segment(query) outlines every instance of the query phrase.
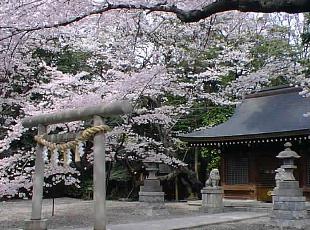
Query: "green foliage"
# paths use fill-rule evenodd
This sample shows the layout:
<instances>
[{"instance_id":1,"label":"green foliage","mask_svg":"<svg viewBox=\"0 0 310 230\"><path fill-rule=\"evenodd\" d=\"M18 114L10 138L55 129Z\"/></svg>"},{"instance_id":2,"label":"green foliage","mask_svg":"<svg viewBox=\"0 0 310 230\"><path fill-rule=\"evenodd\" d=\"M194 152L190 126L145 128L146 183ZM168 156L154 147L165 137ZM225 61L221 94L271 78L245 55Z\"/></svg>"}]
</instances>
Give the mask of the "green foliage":
<instances>
[{"instance_id":1,"label":"green foliage","mask_svg":"<svg viewBox=\"0 0 310 230\"><path fill-rule=\"evenodd\" d=\"M35 92L32 92L30 96L30 100L36 101L40 101L43 100L43 95L39 93Z\"/></svg>"},{"instance_id":2,"label":"green foliage","mask_svg":"<svg viewBox=\"0 0 310 230\"><path fill-rule=\"evenodd\" d=\"M195 73L204 72L207 67L212 67L214 66L213 59L216 59L219 55L219 53L222 49L224 49L219 46L217 47L207 47L209 48L202 51L200 51L197 55L196 51L193 55L193 56L196 55L194 63L191 63L192 66L194 66L194 71Z\"/></svg>"},{"instance_id":3,"label":"green foliage","mask_svg":"<svg viewBox=\"0 0 310 230\"><path fill-rule=\"evenodd\" d=\"M218 57L220 51L223 50L223 47L219 46L215 46L211 47L207 47L209 48L207 49L203 52L201 54L201 58L206 59L214 59Z\"/></svg>"},{"instance_id":4,"label":"green foliage","mask_svg":"<svg viewBox=\"0 0 310 230\"><path fill-rule=\"evenodd\" d=\"M131 179L131 175L129 174L127 169L122 167L121 165L116 165L112 168L110 178L111 182L112 180L122 182L130 181Z\"/></svg>"},{"instance_id":5,"label":"green foliage","mask_svg":"<svg viewBox=\"0 0 310 230\"><path fill-rule=\"evenodd\" d=\"M208 162L207 169L209 172L213 169L215 168L219 168L221 159L219 151L216 149L203 148L201 151L201 156L205 158L206 158L207 162Z\"/></svg>"},{"instance_id":6,"label":"green foliage","mask_svg":"<svg viewBox=\"0 0 310 230\"><path fill-rule=\"evenodd\" d=\"M206 112L206 104L203 102L195 102L193 106L191 112L191 113L186 115L186 118L179 119L179 120L175 126L174 129L175 130L186 132L197 128L201 126L203 119L203 117Z\"/></svg>"},{"instance_id":7,"label":"green foliage","mask_svg":"<svg viewBox=\"0 0 310 230\"><path fill-rule=\"evenodd\" d=\"M269 57L280 57L286 54L287 55L288 53L292 53L291 47L288 42L288 41L281 39L282 40L279 39L269 40L260 36L258 36L258 44L251 49L251 54L253 58L251 64L252 65L254 69L258 69L264 66L265 62L269 60Z\"/></svg>"},{"instance_id":8,"label":"green foliage","mask_svg":"<svg viewBox=\"0 0 310 230\"><path fill-rule=\"evenodd\" d=\"M81 71L91 71L90 67L86 64L88 58L90 58L90 53L80 52L75 51L75 52L68 50L66 50L59 54L56 64L59 70L65 73L71 73L75 74Z\"/></svg>"},{"instance_id":9,"label":"green foliage","mask_svg":"<svg viewBox=\"0 0 310 230\"><path fill-rule=\"evenodd\" d=\"M169 62L166 64L170 67L176 68L177 69L176 73L180 75L184 74L186 77L188 73L199 73L204 72L207 67L211 67L210 68L214 67L214 62L213 60L217 58L219 56L219 52L224 49L223 48L219 46L211 46L206 49L202 50L192 49L188 48L188 43L185 44L175 48L182 50L185 54L186 53L183 58L176 63L174 62ZM192 41L187 41L190 42Z\"/></svg>"},{"instance_id":10,"label":"green foliage","mask_svg":"<svg viewBox=\"0 0 310 230\"><path fill-rule=\"evenodd\" d=\"M55 54L52 52L51 51L40 48L37 48L32 54L32 55L34 58L38 58L43 60L49 65L53 63L54 63L55 57L56 59L56 54Z\"/></svg>"},{"instance_id":11,"label":"green foliage","mask_svg":"<svg viewBox=\"0 0 310 230\"><path fill-rule=\"evenodd\" d=\"M270 80L270 84L269 82L268 86L271 87L283 85L288 85L290 83L289 79L284 76L281 76Z\"/></svg>"},{"instance_id":12,"label":"green foliage","mask_svg":"<svg viewBox=\"0 0 310 230\"><path fill-rule=\"evenodd\" d=\"M87 200L91 200L93 195L93 182L92 178L85 178L85 179L81 181L80 188L76 188L75 186L69 186L67 187L65 192L69 197L80 198Z\"/></svg>"},{"instance_id":13,"label":"green foliage","mask_svg":"<svg viewBox=\"0 0 310 230\"><path fill-rule=\"evenodd\" d=\"M17 104L10 104L4 103L0 105L0 109L1 113L0 120L1 118L3 119L3 123L1 122L0 122L3 126L4 123L4 118L7 117L11 117L9 116L15 117L20 116L22 111L21 110L21 106Z\"/></svg>"},{"instance_id":14,"label":"green foliage","mask_svg":"<svg viewBox=\"0 0 310 230\"><path fill-rule=\"evenodd\" d=\"M235 73L231 71L228 73L228 74L221 77L220 83L223 87L226 86L231 82L236 79L236 73Z\"/></svg>"},{"instance_id":15,"label":"green foliage","mask_svg":"<svg viewBox=\"0 0 310 230\"><path fill-rule=\"evenodd\" d=\"M190 147L189 147L187 142L184 142L179 139L175 139L174 144L177 150L183 151L183 152L187 151Z\"/></svg>"},{"instance_id":16,"label":"green foliage","mask_svg":"<svg viewBox=\"0 0 310 230\"><path fill-rule=\"evenodd\" d=\"M301 34L302 41L303 45L306 45L310 43L310 13L306 13L305 15L304 13L305 21L304 30L303 34Z\"/></svg>"},{"instance_id":17,"label":"green foliage","mask_svg":"<svg viewBox=\"0 0 310 230\"><path fill-rule=\"evenodd\" d=\"M231 117L234 112L234 107L230 106L218 106L220 107L215 107L208 109L207 113L204 114L203 119L203 124L210 127L211 126L215 126L220 124L226 121ZM206 159L208 163L207 170L209 171L213 169L214 168L219 168L219 166L221 158L218 150L216 149L203 148L201 151L201 156L205 158L207 158Z\"/></svg>"},{"instance_id":18,"label":"green foliage","mask_svg":"<svg viewBox=\"0 0 310 230\"><path fill-rule=\"evenodd\" d=\"M177 105L186 103L186 98L184 96L174 95L170 93L166 93L168 94L165 94L165 104L168 105Z\"/></svg>"},{"instance_id":19,"label":"green foliage","mask_svg":"<svg viewBox=\"0 0 310 230\"><path fill-rule=\"evenodd\" d=\"M304 67L305 67L304 74L309 75L310 75L310 59L306 60L303 60L303 62L301 62Z\"/></svg>"},{"instance_id":20,"label":"green foliage","mask_svg":"<svg viewBox=\"0 0 310 230\"><path fill-rule=\"evenodd\" d=\"M304 31L301 35L302 43L304 51L304 58L300 61L301 63L305 68L304 72L307 76L308 75L310 74L310 60L309 56L310 34L310 13L306 13L305 15L304 13L305 21L304 27Z\"/></svg>"},{"instance_id":21,"label":"green foliage","mask_svg":"<svg viewBox=\"0 0 310 230\"><path fill-rule=\"evenodd\" d=\"M39 48L34 51L33 56L39 58L43 60L49 65L56 65L58 69L64 73L68 73L77 74L78 72L85 71L92 71L91 67L87 65L87 60L91 57L91 53L89 53L78 51L73 51L67 48L65 48L60 52L52 53L51 51L45 50L41 48Z\"/></svg>"},{"instance_id":22,"label":"green foliage","mask_svg":"<svg viewBox=\"0 0 310 230\"><path fill-rule=\"evenodd\" d=\"M306 32L301 35L302 41L303 44L306 45L304 44L309 44L310 42L310 32Z\"/></svg>"},{"instance_id":23,"label":"green foliage","mask_svg":"<svg viewBox=\"0 0 310 230\"><path fill-rule=\"evenodd\" d=\"M234 111L234 107L228 106L224 106L220 107L215 107L208 109L208 111L204 114L202 123L206 126L212 127L213 126L218 125L228 120L231 115L232 115Z\"/></svg>"}]
</instances>

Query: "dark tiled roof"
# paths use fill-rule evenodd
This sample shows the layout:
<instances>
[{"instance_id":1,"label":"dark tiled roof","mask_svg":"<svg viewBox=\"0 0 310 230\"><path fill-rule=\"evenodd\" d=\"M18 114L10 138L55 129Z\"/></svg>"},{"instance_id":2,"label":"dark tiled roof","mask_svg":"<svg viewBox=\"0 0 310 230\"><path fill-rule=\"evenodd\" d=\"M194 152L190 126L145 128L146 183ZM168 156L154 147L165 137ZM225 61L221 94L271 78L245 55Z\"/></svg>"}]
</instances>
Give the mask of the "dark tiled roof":
<instances>
[{"instance_id":1,"label":"dark tiled roof","mask_svg":"<svg viewBox=\"0 0 310 230\"><path fill-rule=\"evenodd\" d=\"M299 96L300 88L285 87L287 88L280 88L264 90L246 96L242 103L237 107L233 116L226 122L209 129L197 131L179 136L182 140L190 142L218 142L240 140L248 140L260 138L283 137L306 135L310 134L310 118L302 115L310 111L310 98Z\"/></svg>"}]
</instances>

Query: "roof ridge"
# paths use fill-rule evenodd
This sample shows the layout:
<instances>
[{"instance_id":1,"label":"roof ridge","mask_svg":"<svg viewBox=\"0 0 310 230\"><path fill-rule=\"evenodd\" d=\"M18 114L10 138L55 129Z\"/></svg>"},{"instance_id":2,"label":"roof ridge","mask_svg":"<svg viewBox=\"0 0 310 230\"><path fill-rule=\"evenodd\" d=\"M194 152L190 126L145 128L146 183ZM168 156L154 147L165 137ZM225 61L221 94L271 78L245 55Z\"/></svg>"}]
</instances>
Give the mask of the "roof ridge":
<instances>
[{"instance_id":1,"label":"roof ridge","mask_svg":"<svg viewBox=\"0 0 310 230\"><path fill-rule=\"evenodd\" d=\"M265 88L259 91L251 93L252 94L245 95L245 99L252 98L267 96L275 95L279 94L283 94L297 92L303 91L301 87L287 86L279 86L277 87Z\"/></svg>"}]
</instances>

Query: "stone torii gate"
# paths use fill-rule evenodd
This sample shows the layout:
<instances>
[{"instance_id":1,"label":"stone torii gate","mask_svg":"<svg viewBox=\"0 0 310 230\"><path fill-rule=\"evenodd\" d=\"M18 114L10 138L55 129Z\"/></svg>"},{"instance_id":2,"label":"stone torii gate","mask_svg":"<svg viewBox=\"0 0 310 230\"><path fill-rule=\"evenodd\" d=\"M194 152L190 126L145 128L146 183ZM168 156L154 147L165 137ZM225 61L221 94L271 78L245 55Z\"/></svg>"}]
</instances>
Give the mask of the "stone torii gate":
<instances>
[{"instance_id":1,"label":"stone torii gate","mask_svg":"<svg viewBox=\"0 0 310 230\"><path fill-rule=\"evenodd\" d=\"M48 125L81 120L94 119L94 127L103 126L104 124L102 117L109 116L127 114L131 112L132 108L128 101L118 101L110 104L63 111L49 114L45 114L24 119L23 122L23 127L31 127L38 126L38 136L46 134ZM93 172L94 190L94 213L95 217L94 230L106 230L106 212L105 203L106 199L105 164L105 136L104 132L97 132L94 137L94 168ZM41 219L43 194L44 172L43 145L38 142L36 150L35 169L33 182L32 205L31 219L25 222L25 230L43 230L47 229L46 219ZM59 137L62 139L69 139L67 138Z\"/></svg>"}]
</instances>

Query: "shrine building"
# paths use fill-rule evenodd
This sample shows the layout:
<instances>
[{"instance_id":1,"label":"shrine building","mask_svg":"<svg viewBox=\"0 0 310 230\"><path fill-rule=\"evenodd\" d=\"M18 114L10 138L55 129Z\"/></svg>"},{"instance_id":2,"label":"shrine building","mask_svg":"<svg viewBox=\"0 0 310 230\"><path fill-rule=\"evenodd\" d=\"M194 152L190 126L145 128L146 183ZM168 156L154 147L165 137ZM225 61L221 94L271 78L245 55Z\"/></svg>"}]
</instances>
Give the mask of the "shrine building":
<instances>
[{"instance_id":1,"label":"shrine building","mask_svg":"<svg viewBox=\"0 0 310 230\"><path fill-rule=\"evenodd\" d=\"M284 143L289 141L293 144L292 149L298 153L301 157L296 163L298 168L295 172L295 176L304 192L304 194L310 201L310 117L306 117L305 114L310 111L310 97L302 97L299 93L303 89L296 87L276 87L278 88L267 89L247 95L244 99L241 104L237 106L234 114L229 120L215 127L182 135L181 140L188 142L189 145L195 148L207 147L220 149L221 155L221 165L220 169L221 179L221 185L224 189L224 194L225 198L245 199L253 199L263 201L272 201L269 193L275 186L275 170L279 167L281 162L276 157L280 151L284 150Z\"/></svg>"}]
</instances>

